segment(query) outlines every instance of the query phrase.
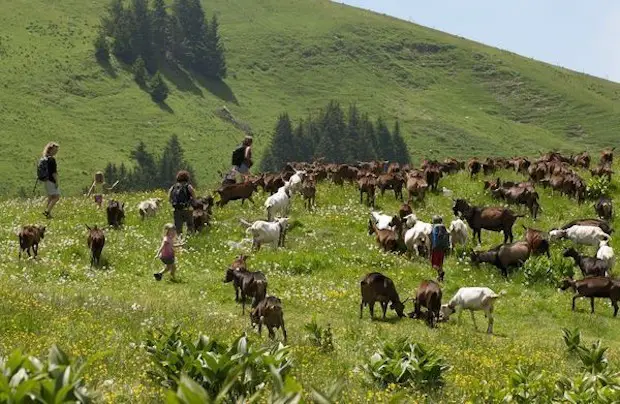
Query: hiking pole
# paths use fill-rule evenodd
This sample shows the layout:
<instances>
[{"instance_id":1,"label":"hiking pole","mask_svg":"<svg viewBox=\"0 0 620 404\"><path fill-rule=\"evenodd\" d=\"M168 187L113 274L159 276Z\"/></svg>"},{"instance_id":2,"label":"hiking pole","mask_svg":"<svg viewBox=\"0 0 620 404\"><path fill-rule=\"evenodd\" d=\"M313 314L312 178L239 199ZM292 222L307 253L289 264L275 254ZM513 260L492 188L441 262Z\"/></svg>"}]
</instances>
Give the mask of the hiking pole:
<instances>
[{"instance_id":1,"label":"hiking pole","mask_svg":"<svg viewBox=\"0 0 620 404\"><path fill-rule=\"evenodd\" d=\"M34 188L33 186L32 196L34 197L36 190L37 185L39 180L38 179L37 177L35 180Z\"/></svg>"}]
</instances>

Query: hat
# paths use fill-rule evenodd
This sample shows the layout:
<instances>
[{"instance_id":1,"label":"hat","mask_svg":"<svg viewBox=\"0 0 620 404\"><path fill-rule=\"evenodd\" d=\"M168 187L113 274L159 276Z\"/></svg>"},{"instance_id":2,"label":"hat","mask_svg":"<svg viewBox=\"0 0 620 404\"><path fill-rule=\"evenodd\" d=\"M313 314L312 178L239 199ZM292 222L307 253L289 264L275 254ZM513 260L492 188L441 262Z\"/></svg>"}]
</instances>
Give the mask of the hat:
<instances>
[{"instance_id":1,"label":"hat","mask_svg":"<svg viewBox=\"0 0 620 404\"><path fill-rule=\"evenodd\" d=\"M443 222L443 218L442 217L438 215L434 215L432 218L432 223L434 224L438 224Z\"/></svg>"}]
</instances>

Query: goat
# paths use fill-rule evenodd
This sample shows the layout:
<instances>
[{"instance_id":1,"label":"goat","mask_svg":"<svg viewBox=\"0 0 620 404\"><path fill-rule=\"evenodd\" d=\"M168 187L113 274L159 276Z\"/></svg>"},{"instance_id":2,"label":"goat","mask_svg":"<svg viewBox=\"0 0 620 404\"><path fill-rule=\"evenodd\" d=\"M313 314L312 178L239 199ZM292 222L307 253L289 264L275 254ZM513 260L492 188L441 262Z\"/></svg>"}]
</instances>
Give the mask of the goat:
<instances>
[{"instance_id":1,"label":"goat","mask_svg":"<svg viewBox=\"0 0 620 404\"><path fill-rule=\"evenodd\" d=\"M609 221L612 220L613 214L613 206L612 199L608 197L604 197L600 197L595 206L595 210L597 214L601 219Z\"/></svg>"},{"instance_id":2,"label":"goat","mask_svg":"<svg viewBox=\"0 0 620 404\"><path fill-rule=\"evenodd\" d=\"M412 252L415 252L419 257L420 253L418 246L423 245L428 253L431 248L431 240L432 224L417 220L416 220L414 225L406 231L403 237L409 258L411 258Z\"/></svg>"},{"instance_id":3,"label":"goat","mask_svg":"<svg viewBox=\"0 0 620 404\"><path fill-rule=\"evenodd\" d=\"M91 267L94 265L99 267L101 255L105 244L105 235L103 231L96 226L91 229L87 224L86 227L88 230L87 244L91 252Z\"/></svg>"},{"instance_id":4,"label":"goat","mask_svg":"<svg viewBox=\"0 0 620 404\"><path fill-rule=\"evenodd\" d=\"M564 279L560 286L561 290L573 289L575 293L572 300L572 311L575 311L575 303L577 298L581 297L590 298L591 306L591 313L594 313L594 298L609 298L614 309L614 317L616 317L618 312L618 300L620 300L620 282L607 277L587 277L581 280L574 280L571 278Z\"/></svg>"},{"instance_id":5,"label":"goat","mask_svg":"<svg viewBox=\"0 0 620 404\"><path fill-rule=\"evenodd\" d=\"M194 205L194 208L192 212L193 226L193 231L200 233L205 227L210 225L210 220L212 213L212 208L214 201L212 196L207 196L209 197L197 199Z\"/></svg>"},{"instance_id":6,"label":"goat","mask_svg":"<svg viewBox=\"0 0 620 404\"><path fill-rule=\"evenodd\" d=\"M492 334L494 325L493 313L494 305L497 299L505 293L503 291L497 294L488 287L461 287L454 296L448 303L441 306L440 315L443 320L448 320L450 315L458 310L459 314L459 322L460 322L462 311L466 309L470 311L474 326L477 330L474 314L474 311L484 311L488 321L487 333Z\"/></svg>"},{"instance_id":7,"label":"goat","mask_svg":"<svg viewBox=\"0 0 620 404\"><path fill-rule=\"evenodd\" d=\"M138 206L138 210L142 220L143 220L147 217L154 217L156 214L162 202L162 198L151 198L146 200L139 203Z\"/></svg>"},{"instance_id":8,"label":"goat","mask_svg":"<svg viewBox=\"0 0 620 404\"><path fill-rule=\"evenodd\" d=\"M608 268L611 273L615 265L615 257L614 253L613 248L608 245L608 241L601 241L596 256L598 259L602 260L606 263Z\"/></svg>"},{"instance_id":9,"label":"goat","mask_svg":"<svg viewBox=\"0 0 620 404\"><path fill-rule=\"evenodd\" d=\"M262 327L264 324L267 328L271 339L275 338L274 328L277 329L281 327L285 344L287 340L287 335L283 315L282 304L280 299L274 296L269 296L261 300L251 312L250 317L252 326L258 324L258 331L259 335L262 335Z\"/></svg>"},{"instance_id":10,"label":"goat","mask_svg":"<svg viewBox=\"0 0 620 404\"><path fill-rule=\"evenodd\" d=\"M400 173L396 173L392 172L387 174L382 174L378 176L376 184L381 192L381 196L383 197L386 190L392 189L394 192L396 200L397 199L403 200L402 190L404 183L404 181Z\"/></svg>"},{"instance_id":11,"label":"goat","mask_svg":"<svg viewBox=\"0 0 620 404\"><path fill-rule=\"evenodd\" d=\"M414 305L415 316L420 319L421 315L421 307L425 307L427 310L427 322L430 327L434 327L439 318L441 306L442 292L441 287L435 281L429 280L423 280L417 289Z\"/></svg>"},{"instance_id":12,"label":"goat","mask_svg":"<svg viewBox=\"0 0 620 404\"><path fill-rule=\"evenodd\" d=\"M240 299L242 303L242 314L245 314L245 301L246 297L253 297L252 308L256 307L259 302L265 298L268 284L266 278L262 272L239 271L232 268L228 268L224 279L224 283L233 282L233 285L240 285Z\"/></svg>"},{"instance_id":13,"label":"goat","mask_svg":"<svg viewBox=\"0 0 620 404\"><path fill-rule=\"evenodd\" d=\"M266 210L267 216L267 221L272 221L275 215L288 215L290 207L291 199L292 194L290 188L286 182L285 185L279 189L276 193L272 195L267 198L264 204Z\"/></svg>"},{"instance_id":14,"label":"goat","mask_svg":"<svg viewBox=\"0 0 620 404\"><path fill-rule=\"evenodd\" d=\"M416 172L410 172L407 177L406 186L408 193L408 202L412 202L415 198L416 201L421 201L424 199L426 191L428 187L428 183L423 176L422 173Z\"/></svg>"},{"instance_id":15,"label":"goat","mask_svg":"<svg viewBox=\"0 0 620 404\"><path fill-rule=\"evenodd\" d=\"M549 243L542 231L536 229L525 227L527 226L521 225L526 231L524 237L525 240L528 244L532 253L536 255L545 254L551 259L549 247Z\"/></svg>"},{"instance_id":16,"label":"goat","mask_svg":"<svg viewBox=\"0 0 620 404\"><path fill-rule=\"evenodd\" d=\"M218 207L222 207L231 201L240 199L242 205L247 198L253 205L254 203L252 195L257 189L258 180L251 181L247 180L242 183L229 184L221 187L215 191L219 195L220 199L217 203Z\"/></svg>"},{"instance_id":17,"label":"goat","mask_svg":"<svg viewBox=\"0 0 620 404\"><path fill-rule=\"evenodd\" d=\"M390 216L376 211L371 211L370 216L371 214L371 221L373 221L376 228L380 230L387 229L393 229L393 226L390 224L393 222L394 216ZM369 226L369 235L373 233L372 226Z\"/></svg>"},{"instance_id":18,"label":"goat","mask_svg":"<svg viewBox=\"0 0 620 404\"><path fill-rule=\"evenodd\" d=\"M397 315L402 318L404 315L405 301L401 302L393 281L381 273L374 272L366 275L360 282L361 293L360 314L360 320L362 317L364 305L368 305L371 319L374 319L374 306L376 301L380 302L383 313L383 318L385 320L388 304L391 303L390 308L396 311Z\"/></svg>"},{"instance_id":19,"label":"goat","mask_svg":"<svg viewBox=\"0 0 620 404\"><path fill-rule=\"evenodd\" d=\"M399 250L402 230L402 223L398 217L395 215L389 225L391 227L393 226L394 230L388 229L378 229L372 219L369 219L369 234L375 233L377 242L381 248L382 247L385 252L395 252Z\"/></svg>"},{"instance_id":20,"label":"goat","mask_svg":"<svg viewBox=\"0 0 620 404\"><path fill-rule=\"evenodd\" d=\"M472 177L476 175L481 171L482 166L480 162L477 158L473 158L469 160L468 164L468 168L470 172L470 178L474 178Z\"/></svg>"},{"instance_id":21,"label":"goat","mask_svg":"<svg viewBox=\"0 0 620 404\"><path fill-rule=\"evenodd\" d=\"M24 250L31 258L31 249L35 258L38 254L38 246L41 241L45 235L46 227L41 225L24 225L17 235L18 235L20 248L19 255L20 260Z\"/></svg>"},{"instance_id":22,"label":"goat","mask_svg":"<svg viewBox=\"0 0 620 404\"><path fill-rule=\"evenodd\" d=\"M563 256L573 258L574 261L580 269L582 273L583 277L592 276L608 276L608 266L606 261L599 259L595 257L585 257L580 254L575 248L569 248L564 251Z\"/></svg>"},{"instance_id":23,"label":"goat","mask_svg":"<svg viewBox=\"0 0 620 404\"><path fill-rule=\"evenodd\" d=\"M357 183L360 195L360 203L363 203L363 194L366 193L367 199L367 205L374 208L375 204L375 193L376 181L374 175L369 173L359 179L358 179Z\"/></svg>"},{"instance_id":24,"label":"goat","mask_svg":"<svg viewBox=\"0 0 620 404\"><path fill-rule=\"evenodd\" d=\"M456 218L451 223L448 229L450 236L451 249L454 249L455 245L459 244L464 246L467 242L468 234L468 228L466 224L463 220Z\"/></svg>"},{"instance_id":25,"label":"goat","mask_svg":"<svg viewBox=\"0 0 620 404\"><path fill-rule=\"evenodd\" d=\"M478 237L478 243L481 244L481 230L484 229L497 232L502 231L504 235L504 243L511 242L512 244L513 238L512 227L517 219L524 215L518 215L506 208L493 207L487 208L483 207L471 206L463 199L457 199L453 207L453 212L455 216L462 215L472 229L474 241Z\"/></svg>"},{"instance_id":26,"label":"goat","mask_svg":"<svg viewBox=\"0 0 620 404\"><path fill-rule=\"evenodd\" d=\"M292 175L288 181L291 195L293 195L300 192L302 187L302 183L307 174L308 173L304 170L300 170L302 171L297 171Z\"/></svg>"},{"instance_id":27,"label":"goat","mask_svg":"<svg viewBox=\"0 0 620 404\"><path fill-rule=\"evenodd\" d=\"M235 259L229 267L228 269L234 271L247 272L247 256L242 254L235 258ZM239 296L241 289L241 278L233 277L231 275L231 281L233 282L233 286L235 291L235 302L239 302L240 299Z\"/></svg>"},{"instance_id":28,"label":"goat","mask_svg":"<svg viewBox=\"0 0 620 404\"><path fill-rule=\"evenodd\" d=\"M560 228L564 230L576 225L583 226L595 226L600 228L604 232L609 235L611 235L613 231L611 227L607 221L599 219L580 219L569 222Z\"/></svg>"},{"instance_id":29,"label":"goat","mask_svg":"<svg viewBox=\"0 0 620 404\"><path fill-rule=\"evenodd\" d=\"M403 203L399 209L399 213L398 214L402 221L405 217L413 214L413 212L411 206L407 203Z\"/></svg>"},{"instance_id":30,"label":"goat","mask_svg":"<svg viewBox=\"0 0 620 404\"><path fill-rule=\"evenodd\" d=\"M283 247L288 226L288 218L279 218L272 222L268 222L260 220L250 224L244 221L244 224L248 224L249 226L246 230L247 234L252 236L253 242L253 247L256 251L260 250L261 245L267 243L272 243L274 248Z\"/></svg>"},{"instance_id":31,"label":"goat","mask_svg":"<svg viewBox=\"0 0 620 404\"><path fill-rule=\"evenodd\" d=\"M316 205L315 201L316 191L316 181L315 176L311 175L306 178L303 184L301 191L304 201L304 206L309 210L313 209Z\"/></svg>"},{"instance_id":32,"label":"goat","mask_svg":"<svg viewBox=\"0 0 620 404\"><path fill-rule=\"evenodd\" d=\"M108 225L115 228L122 226L125 216L124 207L124 203L121 203L115 200L110 200L106 209L107 219Z\"/></svg>"},{"instance_id":33,"label":"goat","mask_svg":"<svg viewBox=\"0 0 620 404\"><path fill-rule=\"evenodd\" d=\"M611 237L598 227L594 226L584 226L576 225L564 230L551 230L549 233L551 241L567 238L576 243L581 244L598 246L601 241L607 241Z\"/></svg>"},{"instance_id":34,"label":"goat","mask_svg":"<svg viewBox=\"0 0 620 404\"><path fill-rule=\"evenodd\" d=\"M527 242L522 241L514 243L501 245L493 248L485 253L472 252L471 256L472 262L476 265L481 262L491 263L501 270L503 276L507 276L508 268L521 266L530 256L531 250Z\"/></svg>"}]
</instances>

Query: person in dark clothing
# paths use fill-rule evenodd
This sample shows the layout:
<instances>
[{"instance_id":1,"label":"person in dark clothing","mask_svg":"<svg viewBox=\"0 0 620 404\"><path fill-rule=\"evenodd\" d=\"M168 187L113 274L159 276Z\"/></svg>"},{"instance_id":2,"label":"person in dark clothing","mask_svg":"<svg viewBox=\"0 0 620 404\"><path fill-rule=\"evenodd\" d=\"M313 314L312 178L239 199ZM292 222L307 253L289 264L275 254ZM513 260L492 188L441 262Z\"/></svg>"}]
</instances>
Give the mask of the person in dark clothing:
<instances>
[{"instance_id":1,"label":"person in dark clothing","mask_svg":"<svg viewBox=\"0 0 620 404\"><path fill-rule=\"evenodd\" d=\"M252 166L253 165L252 156L252 148L253 138L250 136L246 136L243 141L242 146L244 146L243 159L239 165L234 165L234 169L241 174L247 174Z\"/></svg>"},{"instance_id":2,"label":"person in dark clothing","mask_svg":"<svg viewBox=\"0 0 620 404\"><path fill-rule=\"evenodd\" d=\"M47 165L46 178L41 178L39 179L44 185L47 196L47 201L45 210L43 214L48 218L52 218L51 212L54 207L60 198L60 193L58 177L57 163L55 157L60 146L54 142L50 142L45 147L42 154L42 162Z\"/></svg>"},{"instance_id":3,"label":"person in dark clothing","mask_svg":"<svg viewBox=\"0 0 620 404\"><path fill-rule=\"evenodd\" d=\"M182 234L184 223L187 227L188 232L193 231L193 223L192 208L193 204L196 199L195 191L190 182L190 176L189 172L182 170L177 173L176 178L176 183L169 189L169 199L174 209L174 225L178 234Z\"/></svg>"},{"instance_id":4,"label":"person in dark clothing","mask_svg":"<svg viewBox=\"0 0 620 404\"><path fill-rule=\"evenodd\" d=\"M444 224L441 216L433 216L432 220L431 245L431 265L438 273L438 279L443 282L444 275L443 264L446 251L450 248L450 236Z\"/></svg>"}]
</instances>

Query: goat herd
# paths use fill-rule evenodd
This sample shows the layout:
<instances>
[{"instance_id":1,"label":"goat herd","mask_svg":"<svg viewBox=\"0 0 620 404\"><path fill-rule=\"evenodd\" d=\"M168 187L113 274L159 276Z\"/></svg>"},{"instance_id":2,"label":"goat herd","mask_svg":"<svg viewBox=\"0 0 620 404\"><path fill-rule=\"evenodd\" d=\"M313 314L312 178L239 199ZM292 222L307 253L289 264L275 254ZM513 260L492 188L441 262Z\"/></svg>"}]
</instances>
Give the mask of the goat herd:
<instances>
[{"instance_id":1,"label":"goat herd","mask_svg":"<svg viewBox=\"0 0 620 404\"><path fill-rule=\"evenodd\" d=\"M315 209L316 183L328 179L339 185L356 182L361 202L374 208L377 188L382 195L389 189L403 202L403 187L408 192L408 199L394 216L371 210L368 225L369 235L374 233L378 244L386 252L406 253L408 257L425 256L430 252L430 236L432 225L418 219L411 206L423 200L427 191L437 191L442 177L467 169L472 178L481 172L490 177L497 169L512 169L528 177L528 181L519 183L498 179L484 182L484 187L494 199L525 206L534 219L541 211L535 185L549 187L581 203L586 199L586 186L577 169L590 169L591 159L587 152L568 157L552 151L533 161L521 157L509 159L500 158L470 159L467 163L448 158L443 162L424 160L420 169L387 162L361 162L355 165L324 164L320 162L287 164L282 172L246 176L238 183L228 177L216 191L216 196L197 199L193 204L194 232L210 225L213 204L221 207L234 200L254 202L252 197L259 187L270 194L264 204L267 220L259 220L252 223L241 220L252 240L252 249L258 251L263 244L272 244L275 249L284 245L292 199L295 194L301 195L308 210ZM563 256L572 258L584 276L581 280L565 279L560 288L574 290L573 311L577 297L589 297L594 313L594 298L610 298L617 316L620 294L620 281L610 278L615 262L613 249L609 245L613 213L612 200L602 196L595 205L597 218L575 220L547 233L533 228L526 228L524 240L514 242L512 229L518 218L524 216L504 207L477 207L462 199L455 199L453 207L454 218L449 227L451 247L467 244L468 226L480 244L482 229L504 233L504 243L485 252L472 252L470 257L473 264L488 263L497 266L505 276L509 268L522 265L531 255L549 254L549 243L561 239L568 239L577 244L598 246L596 257L585 257L573 248L566 249ZM488 320L487 332L493 332L493 304L501 295L485 287L462 287L447 304L442 304L441 282L446 274L439 269L438 281L424 280L416 291L411 317L425 319L430 326L448 319L454 311L470 310L475 325L474 310L483 310ZM277 297L267 295L267 279L263 273L248 271L246 255L239 255L227 270L224 282L233 282L236 302L241 302L244 314L246 298L252 298L251 323L258 326L259 334L264 324L268 329L270 337L274 337L274 329L281 328L286 341L282 304ZM403 318L406 300L401 302L392 279L374 271L361 280L360 319L365 306L369 307L370 315L374 318L374 304L380 302L384 319L388 306ZM20 251L37 254L39 241L45 236L45 226L28 225L19 232ZM103 230L89 227L88 245L91 251L91 264L98 265L105 240ZM590 174L612 180L613 148L601 152L600 163ZM124 204L111 199L107 208L108 225L121 227L124 217ZM139 203L138 210L142 219L154 215L161 204L161 199L155 198Z\"/></svg>"}]
</instances>

